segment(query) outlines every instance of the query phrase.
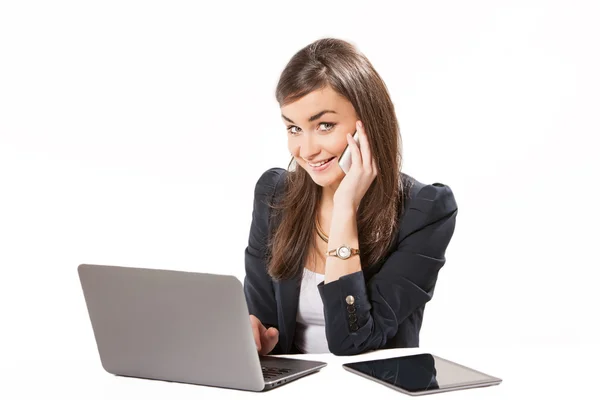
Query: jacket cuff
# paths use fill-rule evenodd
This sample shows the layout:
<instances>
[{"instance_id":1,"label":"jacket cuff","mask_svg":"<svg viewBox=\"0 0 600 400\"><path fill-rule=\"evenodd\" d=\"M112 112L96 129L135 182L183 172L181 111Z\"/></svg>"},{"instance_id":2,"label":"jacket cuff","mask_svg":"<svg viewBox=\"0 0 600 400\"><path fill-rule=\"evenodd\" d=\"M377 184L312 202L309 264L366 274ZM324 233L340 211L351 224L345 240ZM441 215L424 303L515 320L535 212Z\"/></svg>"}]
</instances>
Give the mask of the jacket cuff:
<instances>
[{"instance_id":1,"label":"jacket cuff","mask_svg":"<svg viewBox=\"0 0 600 400\"><path fill-rule=\"evenodd\" d=\"M352 336L356 336L359 332L360 328L368 324L371 307L368 297L364 276L362 271L358 271L341 277L337 280L326 284L322 282L317 286L323 302L326 325L339 334L340 331Z\"/></svg>"}]
</instances>

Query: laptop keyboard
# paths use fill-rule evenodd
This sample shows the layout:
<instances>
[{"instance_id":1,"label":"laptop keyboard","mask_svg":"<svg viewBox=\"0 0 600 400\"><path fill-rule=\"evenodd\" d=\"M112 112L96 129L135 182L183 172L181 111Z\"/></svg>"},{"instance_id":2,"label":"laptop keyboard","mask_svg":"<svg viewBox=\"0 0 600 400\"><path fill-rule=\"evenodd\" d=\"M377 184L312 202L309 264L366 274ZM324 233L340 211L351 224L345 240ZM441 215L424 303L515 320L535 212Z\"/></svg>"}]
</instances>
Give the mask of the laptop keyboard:
<instances>
[{"instance_id":1,"label":"laptop keyboard","mask_svg":"<svg viewBox=\"0 0 600 400\"><path fill-rule=\"evenodd\" d=\"M284 374L291 372L291 369L283 368L268 368L264 366L261 366L262 370L263 376L265 379L269 379L276 378Z\"/></svg>"}]
</instances>

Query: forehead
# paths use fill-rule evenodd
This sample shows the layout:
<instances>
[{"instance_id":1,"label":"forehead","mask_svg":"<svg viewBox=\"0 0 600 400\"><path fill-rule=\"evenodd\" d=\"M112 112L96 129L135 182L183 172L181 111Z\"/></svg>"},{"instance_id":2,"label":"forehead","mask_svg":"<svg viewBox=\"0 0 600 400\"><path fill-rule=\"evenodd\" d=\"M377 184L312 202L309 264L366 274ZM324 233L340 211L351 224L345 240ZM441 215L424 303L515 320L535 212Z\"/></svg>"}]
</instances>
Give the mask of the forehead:
<instances>
[{"instance_id":1,"label":"forehead","mask_svg":"<svg viewBox=\"0 0 600 400\"><path fill-rule=\"evenodd\" d=\"M352 104L344 97L339 94L329 87L316 90L293 102L281 107L281 114L296 122L306 122L312 116L324 110L332 110L342 117L351 115L355 112ZM330 117L335 114L324 114Z\"/></svg>"}]
</instances>

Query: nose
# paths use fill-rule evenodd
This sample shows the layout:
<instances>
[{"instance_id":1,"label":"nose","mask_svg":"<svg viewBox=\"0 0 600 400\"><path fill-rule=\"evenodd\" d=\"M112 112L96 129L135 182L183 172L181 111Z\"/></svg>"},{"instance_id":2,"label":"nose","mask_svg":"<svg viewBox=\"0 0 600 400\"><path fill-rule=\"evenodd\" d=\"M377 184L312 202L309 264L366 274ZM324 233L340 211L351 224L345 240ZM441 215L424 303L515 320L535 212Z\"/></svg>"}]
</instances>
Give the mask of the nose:
<instances>
[{"instance_id":1,"label":"nose","mask_svg":"<svg viewBox=\"0 0 600 400\"><path fill-rule=\"evenodd\" d=\"M310 160L317 156L320 152L320 145L318 141L314 134L310 134L305 135L300 145L300 156L306 160Z\"/></svg>"}]
</instances>

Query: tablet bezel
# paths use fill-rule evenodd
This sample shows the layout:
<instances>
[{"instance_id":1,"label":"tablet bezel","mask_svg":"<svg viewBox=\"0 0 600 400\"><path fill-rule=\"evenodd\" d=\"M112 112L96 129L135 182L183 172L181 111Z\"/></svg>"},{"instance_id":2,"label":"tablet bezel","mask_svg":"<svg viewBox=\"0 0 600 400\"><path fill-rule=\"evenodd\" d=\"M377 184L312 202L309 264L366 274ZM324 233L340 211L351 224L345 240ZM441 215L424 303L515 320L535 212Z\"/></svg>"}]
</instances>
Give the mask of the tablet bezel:
<instances>
[{"instance_id":1,"label":"tablet bezel","mask_svg":"<svg viewBox=\"0 0 600 400\"><path fill-rule=\"evenodd\" d=\"M466 366L438 356L430 353L420 353L418 354L414 354L402 356L365 360L342 364L343 369L383 385L400 392L406 394L413 396L417 396L444 392L483 387L497 385L501 383L502 379L490 375ZM373 362L381 360L399 359L417 356L427 354L428 354L434 357L434 359L446 362L454 365L477 373L482 375L488 379L486 379L465 384L463 383L451 385L436 389L430 390L411 391L387 382L376 377L368 375L351 367L351 365L367 362Z\"/></svg>"}]
</instances>

